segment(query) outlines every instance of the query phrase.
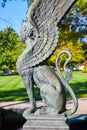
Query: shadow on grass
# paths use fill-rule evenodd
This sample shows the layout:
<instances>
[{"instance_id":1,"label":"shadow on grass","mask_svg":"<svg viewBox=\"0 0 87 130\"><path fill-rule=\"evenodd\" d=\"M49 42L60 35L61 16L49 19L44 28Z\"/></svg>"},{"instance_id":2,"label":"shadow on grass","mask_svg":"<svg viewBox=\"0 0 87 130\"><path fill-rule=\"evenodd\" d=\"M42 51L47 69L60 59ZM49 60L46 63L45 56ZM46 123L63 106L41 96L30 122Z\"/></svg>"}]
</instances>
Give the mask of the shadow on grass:
<instances>
[{"instance_id":1,"label":"shadow on grass","mask_svg":"<svg viewBox=\"0 0 87 130\"><path fill-rule=\"evenodd\" d=\"M19 100L17 101L21 100L19 101L25 100L29 100L27 94L26 89L24 88L19 88L21 89L13 90L0 91L0 101L16 101ZM40 93L39 88L35 87L34 90L35 88L35 99L37 100L42 99L40 97Z\"/></svg>"},{"instance_id":2,"label":"shadow on grass","mask_svg":"<svg viewBox=\"0 0 87 130\"><path fill-rule=\"evenodd\" d=\"M0 101L15 101L20 100L20 101L24 100L28 100L28 98L27 93L25 88L19 88L21 89L13 90L0 91ZM83 97L86 97L87 95L87 82L80 82L76 83L71 83L70 85L78 98L81 97L79 98ZM36 100L40 100L41 99L40 96L40 89L37 87L33 88L35 89L35 98ZM70 98L70 96L68 92L67 93L67 97Z\"/></svg>"},{"instance_id":3,"label":"shadow on grass","mask_svg":"<svg viewBox=\"0 0 87 130\"><path fill-rule=\"evenodd\" d=\"M70 83L70 85L73 90L78 98L85 97L87 97L87 82L80 82L76 83ZM68 98L69 97L69 93L67 93Z\"/></svg>"}]
</instances>

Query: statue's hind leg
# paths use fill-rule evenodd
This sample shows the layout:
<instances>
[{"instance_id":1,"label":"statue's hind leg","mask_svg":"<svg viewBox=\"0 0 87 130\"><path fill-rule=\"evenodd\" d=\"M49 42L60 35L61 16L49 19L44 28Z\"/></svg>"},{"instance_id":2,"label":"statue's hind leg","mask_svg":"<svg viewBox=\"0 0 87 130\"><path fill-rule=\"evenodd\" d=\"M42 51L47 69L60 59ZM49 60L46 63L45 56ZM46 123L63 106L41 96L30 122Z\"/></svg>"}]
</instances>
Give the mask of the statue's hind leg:
<instances>
[{"instance_id":1,"label":"statue's hind leg","mask_svg":"<svg viewBox=\"0 0 87 130\"><path fill-rule=\"evenodd\" d=\"M43 101L46 105L46 107L40 111L40 112L44 114L45 112L48 113L52 112L56 113L62 111L64 111L65 107L65 102L64 104L65 100L64 102L65 99L64 98L65 92L63 92L63 87L60 83L57 76L52 71L49 67L50 66L44 65L42 65L34 69L34 73L33 74L35 83L40 87L40 91L41 97Z\"/></svg>"}]
</instances>

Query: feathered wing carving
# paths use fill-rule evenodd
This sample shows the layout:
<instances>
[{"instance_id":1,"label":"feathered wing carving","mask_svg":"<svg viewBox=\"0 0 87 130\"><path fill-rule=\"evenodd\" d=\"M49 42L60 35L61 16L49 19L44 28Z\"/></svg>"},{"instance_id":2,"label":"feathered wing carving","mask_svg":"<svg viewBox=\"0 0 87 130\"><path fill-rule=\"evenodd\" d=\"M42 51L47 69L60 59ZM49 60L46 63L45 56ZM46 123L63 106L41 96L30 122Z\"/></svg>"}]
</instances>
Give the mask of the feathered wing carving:
<instances>
[{"instance_id":1,"label":"feathered wing carving","mask_svg":"<svg viewBox=\"0 0 87 130\"><path fill-rule=\"evenodd\" d=\"M25 57L23 66L26 66L26 64L28 68L30 68L36 65L37 65L48 58L53 52L57 46L58 40L58 26L57 26L60 21L70 7L76 0L35 0L30 7L28 11L28 22L30 22L38 32L38 37L36 42L32 49Z\"/></svg>"}]
</instances>

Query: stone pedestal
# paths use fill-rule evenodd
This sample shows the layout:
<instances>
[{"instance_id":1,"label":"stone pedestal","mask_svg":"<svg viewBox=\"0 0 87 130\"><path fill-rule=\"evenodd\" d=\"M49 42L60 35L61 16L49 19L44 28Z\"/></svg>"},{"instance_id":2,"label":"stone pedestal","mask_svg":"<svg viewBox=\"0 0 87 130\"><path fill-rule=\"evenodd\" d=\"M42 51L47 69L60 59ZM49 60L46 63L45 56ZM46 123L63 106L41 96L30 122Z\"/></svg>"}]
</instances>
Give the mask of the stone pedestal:
<instances>
[{"instance_id":1,"label":"stone pedestal","mask_svg":"<svg viewBox=\"0 0 87 130\"><path fill-rule=\"evenodd\" d=\"M69 127L67 123L66 124L67 120L67 119L64 114L59 114L55 116L50 115L46 115L42 116L42 115L39 116L35 115L37 116L33 115L29 115L28 119L27 117L27 122L24 124L23 129L24 130L69 130Z\"/></svg>"}]
</instances>

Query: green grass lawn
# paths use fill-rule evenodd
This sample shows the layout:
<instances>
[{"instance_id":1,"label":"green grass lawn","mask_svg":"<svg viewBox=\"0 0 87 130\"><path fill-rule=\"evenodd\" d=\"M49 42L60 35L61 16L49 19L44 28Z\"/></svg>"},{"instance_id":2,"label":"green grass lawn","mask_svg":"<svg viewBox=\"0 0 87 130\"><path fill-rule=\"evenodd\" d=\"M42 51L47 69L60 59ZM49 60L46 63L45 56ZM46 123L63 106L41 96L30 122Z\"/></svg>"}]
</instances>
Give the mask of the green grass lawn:
<instances>
[{"instance_id":1,"label":"green grass lawn","mask_svg":"<svg viewBox=\"0 0 87 130\"><path fill-rule=\"evenodd\" d=\"M28 100L28 98L25 87L20 76L18 75L15 75L11 76L0 76L0 101L8 101L23 100ZM71 81L70 80L70 85L74 91L76 93L77 97L87 97L87 74L85 74L80 71L74 71L73 73L72 71L73 77ZM39 90L36 86L35 89L35 96L37 100L40 99L40 95ZM67 92L67 94L69 98L69 94Z\"/></svg>"},{"instance_id":2,"label":"green grass lawn","mask_svg":"<svg viewBox=\"0 0 87 130\"><path fill-rule=\"evenodd\" d=\"M13 75L11 76L0 76L0 101L9 101L24 100L28 100L28 98L25 86L24 85L22 79L19 75ZM37 100L40 99L39 88L35 87L35 96Z\"/></svg>"},{"instance_id":3,"label":"green grass lawn","mask_svg":"<svg viewBox=\"0 0 87 130\"><path fill-rule=\"evenodd\" d=\"M80 71L73 71L72 73L73 77L71 81L70 80L70 85L74 91L78 98L85 97L87 97L87 73L83 73Z\"/></svg>"}]
</instances>

